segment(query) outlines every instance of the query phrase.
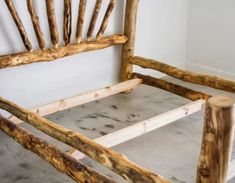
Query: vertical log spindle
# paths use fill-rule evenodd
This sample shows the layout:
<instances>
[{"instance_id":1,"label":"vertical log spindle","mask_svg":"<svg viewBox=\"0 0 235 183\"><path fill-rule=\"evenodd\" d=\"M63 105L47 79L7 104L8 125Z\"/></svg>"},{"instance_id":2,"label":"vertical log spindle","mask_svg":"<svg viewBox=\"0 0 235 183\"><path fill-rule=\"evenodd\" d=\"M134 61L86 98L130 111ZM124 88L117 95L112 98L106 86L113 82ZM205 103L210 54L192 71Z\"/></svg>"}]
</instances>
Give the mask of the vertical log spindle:
<instances>
[{"instance_id":1,"label":"vertical log spindle","mask_svg":"<svg viewBox=\"0 0 235 183\"><path fill-rule=\"evenodd\" d=\"M87 0L80 0L79 6L79 10L77 23L76 38L76 42L79 43L81 42L83 30L84 21L86 8Z\"/></svg>"}]
</instances>

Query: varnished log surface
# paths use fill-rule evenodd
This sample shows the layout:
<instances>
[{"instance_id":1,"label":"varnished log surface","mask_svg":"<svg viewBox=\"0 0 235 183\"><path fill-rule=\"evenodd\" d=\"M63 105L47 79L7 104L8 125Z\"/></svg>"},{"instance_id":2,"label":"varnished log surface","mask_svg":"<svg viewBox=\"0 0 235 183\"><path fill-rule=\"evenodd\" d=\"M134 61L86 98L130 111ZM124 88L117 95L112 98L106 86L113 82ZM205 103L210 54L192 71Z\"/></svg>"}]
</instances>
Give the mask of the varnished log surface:
<instances>
[{"instance_id":1,"label":"varnished log surface","mask_svg":"<svg viewBox=\"0 0 235 183\"><path fill-rule=\"evenodd\" d=\"M85 42L78 44L73 44L66 46L60 47L57 49L53 49L39 50L31 52L25 52L13 54L8 55L0 56L0 68L10 67L20 65L34 63L39 62L43 62L54 61L55 59L62 58L66 56L72 55L83 52L87 52L89 51L103 49L111 46L113 45L126 43L127 39L125 36L121 35L112 35L114 36L105 37L98 41L93 41Z\"/></svg>"},{"instance_id":2,"label":"varnished log surface","mask_svg":"<svg viewBox=\"0 0 235 183\"><path fill-rule=\"evenodd\" d=\"M164 63L154 60L144 58L140 57L133 57L128 61L131 63L139 66L145 68L153 69L164 73L181 80L196 84L198 84L211 87L213 88L235 93L235 82L233 81L226 80L215 76L204 75L191 72L182 70Z\"/></svg>"},{"instance_id":3,"label":"varnished log surface","mask_svg":"<svg viewBox=\"0 0 235 183\"><path fill-rule=\"evenodd\" d=\"M82 35L83 31L84 21L86 9L87 0L80 0L79 6L79 10L77 23L76 38L76 42L79 43L81 42Z\"/></svg>"},{"instance_id":4,"label":"varnished log surface","mask_svg":"<svg viewBox=\"0 0 235 183\"><path fill-rule=\"evenodd\" d=\"M90 168L79 162L73 158L60 151L53 146L49 144L45 141L31 134L24 129L14 124L10 121L0 115L0 129L9 136L16 140L20 144L26 149L32 151L47 162L51 164L55 168L61 172L66 174L70 177L77 182L82 183L116 183L104 175L98 173Z\"/></svg>"},{"instance_id":5,"label":"varnished log surface","mask_svg":"<svg viewBox=\"0 0 235 183\"><path fill-rule=\"evenodd\" d=\"M70 43L72 28L72 6L71 2L72 4L71 0L64 0L64 31L63 36L65 44L68 45Z\"/></svg>"}]
</instances>

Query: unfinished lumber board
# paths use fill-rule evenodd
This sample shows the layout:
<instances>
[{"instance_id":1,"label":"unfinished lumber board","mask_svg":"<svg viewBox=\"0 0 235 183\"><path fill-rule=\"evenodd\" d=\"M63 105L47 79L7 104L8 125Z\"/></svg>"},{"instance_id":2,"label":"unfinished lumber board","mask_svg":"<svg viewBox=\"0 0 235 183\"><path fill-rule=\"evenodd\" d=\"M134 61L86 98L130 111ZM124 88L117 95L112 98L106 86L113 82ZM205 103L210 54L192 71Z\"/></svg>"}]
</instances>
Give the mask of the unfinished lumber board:
<instances>
[{"instance_id":1,"label":"unfinished lumber board","mask_svg":"<svg viewBox=\"0 0 235 183\"><path fill-rule=\"evenodd\" d=\"M234 123L232 117L232 108L234 103L232 98L220 96L212 97L207 100L205 112L204 127L202 139L201 151L198 162L197 174L196 183L209 183L207 182L215 183L213 182L220 183L225 183L227 178L228 166L231 157L234 128Z\"/></svg>"},{"instance_id":2,"label":"unfinished lumber board","mask_svg":"<svg viewBox=\"0 0 235 183\"><path fill-rule=\"evenodd\" d=\"M63 36L65 44L68 45L70 42L72 30L72 4L71 0L64 0L64 29Z\"/></svg>"},{"instance_id":3,"label":"unfinished lumber board","mask_svg":"<svg viewBox=\"0 0 235 183\"><path fill-rule=\"evenodd\" d=\"M206 100L211 97L211 96L205 93L197 91L172 83L161 79L148 76L137 73L133 73L132 76L134 78L138 78L143 80L143 84L144 84L162 89L175 94L183 97L194 101L200 99L204 99Z\"/></svg>"},{"instance_id":4,"label":"unfinished lumber board","mask_svg":"<svg viewBox=\"0 0 235 183\"><path fill-rule=\"evenodd\" d=\"M18 53L7 55L0 56L0 68L10 67L20 65L33 63L40 62L46 62L53 61L59 58L63 58L63 57L72 55L77 54L82 52L86 52L96 50L103 49L114 45L121 44L125 43L127 41L127 37L126 37L122 35L112 35L114 36L105 37L98 41L89 41L78 44L73 44L65 46L59 47L58 49L54 49L38 50L31 52L26 52Z\"/></svg>"},{"instance_id":5,"label":"unfinished lumber board","mask_svg":"<svg viewBox=\"0 0 235 183\"><path fill-rule=\"evenodd\" d=\"M27 3L28 11L30 15L31 19L34 29L38 42L40 48L43 50L46 48L46 44L44 38L43 32L42 32L40 27L39 18L36 14L33 2L33 0L27 0Z\"/></svg>"},{"instance_id":6,"label":"unfinished lumber board","mask_svg":"<svg viewBox=\"0 0 235 183\"><path fill-rule=\"evenodd\" d=\"M9 136L11 137L24 147L24 148L33 152L43 159L44 160L49 163L54 167L61 172L66 174L71 178L77 182L88 183L92 183L97 182L98 179L100 181L98 182L107 183L115 183L111 179L95 171L71 157L60 151L53 146L49 144L45 141L31 134L21 127L18 126L13 123L0 115L0 129Z\"/></svg>"},{"instance_id":7,"label":"unfinished lumber board","mask_svg":"<svg viewBox=\"0 0 235 183\"><path fill-rule=\"evenodd\" d=\"M235 177L235 160L234 160L230 162L229 165L229 169L228 173L227 180L228 181Z\"/></svg>"},{"instance_id":8,"label":"unfinished lumber board","mask_svg":"<svg viewBox=\"0 0 235 183\"><path fill-rule=\"evenodd\" d=\"M87 0L80 0L79 6L79 10L77 22L76 37L76 42L79 43L81 42L83 30L84 22L85 15L86 9Z\"/></svg>"},{"instance_id":9,"label":"unfinished lumber board","mask_svg":"<svg viewBox=\"0 0 235 183\"><path fill-rule=\"evenodd\" d=\"M56 18L54 6L54 0L46 0L46 4L47 14L49 26L51 38L51 41L54 47L54 48L58 48L59 36L56 20Z\"/></svg>"},{"instance_id":10,"label":"unfinished lumber board","mask_svg":"<svg viewBox=\"0 0 235 183\"><path fill-rule=\"evenodd\" d=\"M110 0L108 7L105 14L99 30L97 34L97 40L100 40L102 37L107 27L109 19L116 3L118 1L116 0Z\"/></svg>"},{"instance_id":11,"label":"unfinished lumber board","mask_svg":"<svg viewBox=\"0 0 235 183\"><path fill-rule=\"evenodd\" d=\"M136 164L127 159L125 156L105 147L82 135L65 128L62 126L44 118L40 117L34 113L27 110L7 100L0 97L0 108L7 111L41 131L54 138L80 151L116 173L123 177L124 179L134 183L169 183L169 181L160 175L147 170Z\"/></svg>"},{"instance_id":12,"label":"unfinished lumber board","mask_svg":"<svg viewBox=\"0 0 235 183\"><path fill-rule=\"evenodd\" d=\"M204 109L205 100L198 100L177 108L167 112L151 118L135 124L120 130L116 131L104 136L102 136L94 140L96 142L106 147L112 147L140 136L167 125L175 121L183 118L195 113ZM81 159L85 156L80 152L76 150L70 150L71 156L77 159Z\"/></svg>"},{"instance_id":13,"label":"unfinished lumber board","mask_svg":"<svg viewBox=\"0 0 235 183\"><path fill-rule=\"evenodd\" d=\"M101 7L103 0L96 0L96 2L93 12L90 22L89 28L87 34L87 39L88 41L92 40L92 38L95 27L97 20Z\"/></svg>"},{"instance_id":14,"label":"unfinished lumber board","mask_svg":"<svg viewBox=\"0 0 235 183\"><path fill-rule=\"evenodd\" d=\"M64 99L61 100L56 102L45 105L31 109L30 111L36 113L40 116L44 116L60 111L74 107L83 104L97 100L113 95L120 93L127 90L133 89L143 82L142 81L141 79L133 79L120 83L98 90L94 91L84 94ZM12 121L16 124L18 124L22 123L22 121L14 116L13 116L9 119Z\"/></svg>"},{"instance_id":15,"label":"unfinished lumber board","mask_svg":"<svg viewBox=\"0 0 235 183\"><path fill-rule=\"evenodd\" d=\"M129 59L129 63L137 65L144 68L153 69L164 73L175 78L188 82L201 85L208 86L213 88L235 93L235 82L233 81L226 80L215 76L205 75L195 73L187 71L182 70L180 69L161 62L154 60L144 58L135 56Z\"/></svg>"},{"instance_id":16,"label":"unfinished lumber board","mask_svg":"<svg viewBox=\"0 0 235 183\"><path fill-rule=\"evenodd\" d=\"M125 19L124 26L124 36L125 34L128 38L128 41L123 45L122 52L122 61L120 75L120 80L123 81L128 80L130 75L131 74L133 69L133 65L129 62L130 57L133 57L134 53L135 45L136 29L137 15L138 4L139 0L127 0L126 3Z\"/></svg>"},{"instance_id":17,"label":"unfinished lumber board","mask_svg":"<svg viewBox=\"0 0 235 183\"><path fill-rule=\"evenodd\" d=\"M11 13L13 19L18 29L24 44L27 50L31 51L32 50L32 46L27 35L26 31L20 18L16 10L12 0L5 0L5 2L8 8L10 13Z\"/></svg>"}]
</instances>

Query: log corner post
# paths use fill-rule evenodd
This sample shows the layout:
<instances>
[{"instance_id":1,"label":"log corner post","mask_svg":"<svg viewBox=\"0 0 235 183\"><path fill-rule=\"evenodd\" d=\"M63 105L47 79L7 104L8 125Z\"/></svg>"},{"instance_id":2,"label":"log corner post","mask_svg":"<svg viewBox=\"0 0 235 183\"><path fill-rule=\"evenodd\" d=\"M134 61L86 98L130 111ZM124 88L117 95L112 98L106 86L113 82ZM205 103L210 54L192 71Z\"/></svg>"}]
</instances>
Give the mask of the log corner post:
<instances>
[{"instance_id":1,"label":"log corner post","mask_svg":"<svg viewBox=\"0 0 235 183\"><path fill-rule=\"evenodd\" d=\"M196 183L225 183L227 175L228 167L229 162L231 157L232 145L234 137L234 123L232 117L233 106L234 100L228 97L218 96L216 97L212 97L207 100L205 112L204 125L202 141L201 150L199 159L198 163L197 172Z\"/></svg>"},{"instance_id":2,"label":"log corner post","mask_svg":"<svg viewBox=\"0 0 235 183\"><path fill-rule=\"evenodd\" d=\"M129 63L129 59L134 56L135 40L136 27L137 13L138 6L139 0L127 0L126 3L125 17L124 30L124 35L128 37L128 41L123 45L122 54L122 62L121 66L120 79L121 81L125 81L128 80L132 72L133 65Z\"/></svg>"}]
</instances>

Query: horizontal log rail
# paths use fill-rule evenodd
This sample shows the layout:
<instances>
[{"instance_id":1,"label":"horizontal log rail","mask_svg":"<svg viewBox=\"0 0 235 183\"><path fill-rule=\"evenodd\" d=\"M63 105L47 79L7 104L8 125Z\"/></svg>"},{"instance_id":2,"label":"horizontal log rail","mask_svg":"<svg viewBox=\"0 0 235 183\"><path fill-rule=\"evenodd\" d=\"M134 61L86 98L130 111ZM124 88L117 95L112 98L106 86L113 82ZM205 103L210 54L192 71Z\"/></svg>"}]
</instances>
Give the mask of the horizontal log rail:
<instances>
[{"instance_id":1,"label":"horizontal log rail","mask_svg":"<svg viewBox=\"0 0 235 183\"><path fill-rule=\"evenodd\" d=\"M19 53L0 56L0 68L4 68L9 67L20 65L33 63L40 62L46 62L53 61L57 59L83 52L85 52L102 49L115 45L119 44L123 44L127 41L127 37L123 35L114 35L106 37L105 37L101 39L98 41L88 41L77 44L73 44L65 46L60 47L56 49L52 49L40 50L29 52L25 52Z\"/></svg>"},{"instance_id":2,"label":"horizontal log rail","mask_svg":"<svg viewBox=\"0 0 235 183\"><path fill-rule=\"evenodd\" d=\"M21 127L18 126L13 123L9 120L5 118L0 115L0 130L1 130L9 136L13 138L14 139L26 149L27 149L33 152L49 163L59 171L66 174L71 177L71 178L77 182L86 183L92 183L97 182L98 179L100 181L98 182L107 183L116 183L109 178L93 170L80 162L60 151L45 141L31 134Z\"/></svg>"},{"instance_id":3,"label":"horizontal log rail","mask_svg":"<svg viewBox=\"0 0 235 183\"><path fill-rule=\"evenodd\" d=\"M198 100L199 99L204 99L206 100L211 97L211 96L205 93L197 91L172 83L161 79L143 75L138 73L133 73L132 76L134 78L138 78L143 80L143 84L144 84L162 89L175 94L191 100L194 101Z\"/></svg>"},{"instance_id":4,"label":"horizontal log rail","mask_svg":"<svg viewBox=\"0 0 235 183\"><path fill-rule=\"evenodd\" d=\"M172 77L188 82L201 85L208 86L213 88L235 93L235 81L231 81L219 78L220 77L205 75L199 74L183 70L169 65L158 61L135 56L129 59L129 63L137 65L141 67L156 70L164 73Z\"/></svg>"},{"instance_id":5,"label":"horizontal log rail","mask_svg":"<svg viewBox=\"0 0 235 183\"><path fill-rule=\"evenodd\" d=\"M0 97L0 108L7 111L41 131L54 138L64 143L65 143L78 150L95 160L104 166L110 169L124 178L124 179L134 183L169 183L169 181L160 175L147 170L136 164L128 160L125 156L105 147L82 135L74 132L48 120L44 118L40 117L34 113L27 110L7 100Z\"/></svg>"}]
</instances>

